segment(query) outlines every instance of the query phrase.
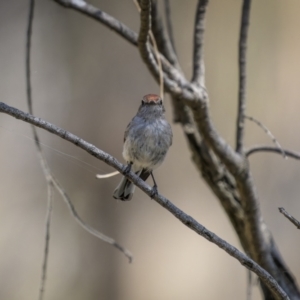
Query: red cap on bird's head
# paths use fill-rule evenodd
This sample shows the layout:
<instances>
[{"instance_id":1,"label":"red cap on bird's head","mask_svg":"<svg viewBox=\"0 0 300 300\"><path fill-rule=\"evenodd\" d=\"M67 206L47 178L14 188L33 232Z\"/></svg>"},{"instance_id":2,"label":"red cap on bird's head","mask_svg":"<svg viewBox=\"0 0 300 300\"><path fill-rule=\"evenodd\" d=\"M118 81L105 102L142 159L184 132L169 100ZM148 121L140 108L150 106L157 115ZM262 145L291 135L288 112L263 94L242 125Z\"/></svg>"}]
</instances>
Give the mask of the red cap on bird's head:
<instances>
[{"instance_id":1,"label":"red cap on bird's head","mask_svg":"<svg viewBox=\"0 0 300 300\"><path fill-rule=\"evenodd\" d=\"M153 94L148 94L144 96L142 102L145 104L162 104L162 100L159 95Z\"/></svg>"}]
</instances>

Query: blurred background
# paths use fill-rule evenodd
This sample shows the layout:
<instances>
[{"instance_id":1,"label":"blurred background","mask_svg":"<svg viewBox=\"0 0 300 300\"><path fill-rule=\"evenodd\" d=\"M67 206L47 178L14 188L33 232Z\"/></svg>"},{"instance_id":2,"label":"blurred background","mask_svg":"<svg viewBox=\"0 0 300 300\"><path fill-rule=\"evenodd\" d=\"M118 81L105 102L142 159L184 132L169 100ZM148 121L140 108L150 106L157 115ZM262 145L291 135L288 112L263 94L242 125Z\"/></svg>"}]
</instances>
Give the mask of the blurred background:
<instances>
[{"instance_id":1,"label":"blurred background","mask_svg":"<svg viewBox=\"0 0 300 300\"><path fill-rule=\"evenodd\" d=\"M70 196L79 214L87 223L117 240L134 254L134 261L131 265L120 252L89 234L80 228L57 193L54 197L49 260L45 299L134 300L175 299L246 299L247 270L223 251L188 229L159 205L137 189L132 201L124 203L115 201L111 195L121 176L103 180L96 180L94 174L112 172L111 168L72 145L46 132L39 130L45 153L52 170ZM32 42L32 80L34 111L36 115L72 132L123 161L121 154L125 127L137 111L142 96L148 93L158 93L158 88L138 54L138 50L103 25L74 11L65 9L52 1L40 0L36 5ZM1 113L0 120L1 155L0 160L0 300L37 299L43 258L47 187L37 156L29 125ZM299 128L300 90L300 22L298 1L265 0L253 1L249 36L248 67L247 114L260 120L271 130L283 147L300 152ZM210 97L213 120L220 133L230 144L234 144L237 95L237 47L240 17L241 1L212 0L208 7L205 41L206 81ZM300 244L299 231L278 212L278 206L283 206L300 220L300 163L291 159L284 160L279 154L253 154L250 159L251 167L260 197L263 215L287 263L296 277L300 280L299 248ZM205 226L240 249L240 245L232 228L218 201L204 183L193 164L180 126L173 123L174 141L165 162L155 173L160 192ZM25 78L25 36L29 1L0 0L0 101L26 111ZM192 34L196 1L171 0L175 39L181 65L189 79L191 75ZM91 3L122 21L135 31L139 30L139 17L133 1L91 0ZM249 120L246 127L246 145L272 144L264 132ZM165 103L168 121L172 121L170 101L166 96ZM76 157L92 166L86 165L56 152L52 148ZM262 299L256 285L253 290L253 299Z\"/></svg>"}]
</instances>

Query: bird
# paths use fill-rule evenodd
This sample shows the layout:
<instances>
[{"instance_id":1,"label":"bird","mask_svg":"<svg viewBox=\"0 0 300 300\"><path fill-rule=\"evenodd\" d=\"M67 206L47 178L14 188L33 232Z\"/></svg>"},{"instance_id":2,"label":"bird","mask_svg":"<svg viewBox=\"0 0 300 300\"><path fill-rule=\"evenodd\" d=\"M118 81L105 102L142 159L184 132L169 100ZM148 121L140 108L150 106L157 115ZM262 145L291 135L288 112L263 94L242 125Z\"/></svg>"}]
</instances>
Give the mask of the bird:
<instances>
[{"instance_id":1,"label":"bird","mask_svg":"<svg viewBox=\"0 0 300 300\"><path fill-rule=\"evenodd\" d=\"M151 175L154 183L153 190L152 188L153 196L157 193L157 186L152 171L161 165L165 158L169 148L172 144L173 135L171 127L165 117L165 109L161 97L155 94L146 94L143 98L136 114L128 125L125 131L124 138L123 150L122 154L127 164L125 172L129 172L131 170L136 173L139 177L145 181ZM115 199L119 199L123 201L127 201L131 200L136 186L129 180L124 175L120 183L114 191L113 196Z\"/></svg>"}]
</instances>

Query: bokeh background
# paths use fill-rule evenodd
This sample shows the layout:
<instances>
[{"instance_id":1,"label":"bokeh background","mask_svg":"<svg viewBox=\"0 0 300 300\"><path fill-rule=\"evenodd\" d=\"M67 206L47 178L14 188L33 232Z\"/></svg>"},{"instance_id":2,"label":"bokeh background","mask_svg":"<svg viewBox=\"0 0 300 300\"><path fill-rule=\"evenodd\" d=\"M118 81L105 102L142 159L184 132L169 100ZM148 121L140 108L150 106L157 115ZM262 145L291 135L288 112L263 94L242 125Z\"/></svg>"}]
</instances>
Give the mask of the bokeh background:
<instances>
[{"instance_id":1,"label":"bokeh background","mask_svg":"<svg viewBox=\"0 0 300 300\"><path fill-rule=\"evenodd\" d=\"M82 230L74 220L59 195L55 193L51 231L51 240L45 299L134 300L175 299L246 299L247 275L245 268L219 248L192 232L156 203L137 190L132 201L127 203L116 202L111 195L121 177L97 181L94 174L114 171L109 167L66 142L39 129L46 157L54 173L69 194L81 217L91 225L117 240L134 253L134 264L129 264L125 257L113 248ZM36 5L33 34L32 57L32 78L34 109L35 114L78 135L121 160L123 134L126 126L135 113L143 95L149 93L158 93L158 88L139 56L138 50L101 24L74 11L65 9L52 1L40 0ZM37 299L43 258L47 188L32 139L29 125L1 113L0 122L1 155L0 162L0 299ZM254 0L251 13L251 25L249 34L247 112L268 126L283 146L295 150L300 150L299 130L300 70L300 2L292 0ZM212 0L208 8L205 42L206 79L214 123L224 138L233 146L234 141L237 95L237 47L240 17L241 1ZM287 263L296 277L300 279L299 249L300 243L299 232L277 210L281 205L300 219L300 163L291 159L285 160L277 154L255 154L250 160L265 220L272 232ZM204 183L194 166L180 126L173 124L174 142L164 164L155 174L160 192L208 228L237 247L241 248L234 232L218 201ZM24 56L28 1L0 0L0 100L26 111ZM192 34L196 1L171 0L175 39L181 65L189 78L191 74ZM139 16L131 0L90 0L93 4L119 19L138 32ZM272 144L264 132L254 124L248 122L246 128L246 145ZM165 103L168 120L172 121L170 101L166 96ZM254 282L253 299L261 299L259 290ZM52 149L77 157L90 167Z\"/></svg>"}]
</instances>

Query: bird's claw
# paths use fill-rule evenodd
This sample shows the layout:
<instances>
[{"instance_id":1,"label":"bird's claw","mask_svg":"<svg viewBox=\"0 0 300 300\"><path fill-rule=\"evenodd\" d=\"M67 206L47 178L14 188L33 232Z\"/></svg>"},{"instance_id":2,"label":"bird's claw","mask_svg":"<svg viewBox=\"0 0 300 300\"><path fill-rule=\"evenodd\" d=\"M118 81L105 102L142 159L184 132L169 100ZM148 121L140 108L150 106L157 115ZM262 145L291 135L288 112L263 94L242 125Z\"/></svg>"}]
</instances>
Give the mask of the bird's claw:
<instances>
[{"instance_id":1,"label":"bird's claw","mask_svg":"<svg viewBox=\"0 0 300 300\"><path fill-rule=\"evenodd\" d=\"M129 175L128 174L131 170L132 163L130 163L125 167L124 171L125 175Z\"/></svg>"},{"instance_id":2,"label":"bird's claw","mask_svg":"<svg viewBox=\"0 0 300 300\"><path fill-rule=\"evenodd\" d=\"M152 199L159 194L158 193L157 185L154 185L151 190L151 194L150 195L151 199Z\"/></svg>"}]
</instances>

